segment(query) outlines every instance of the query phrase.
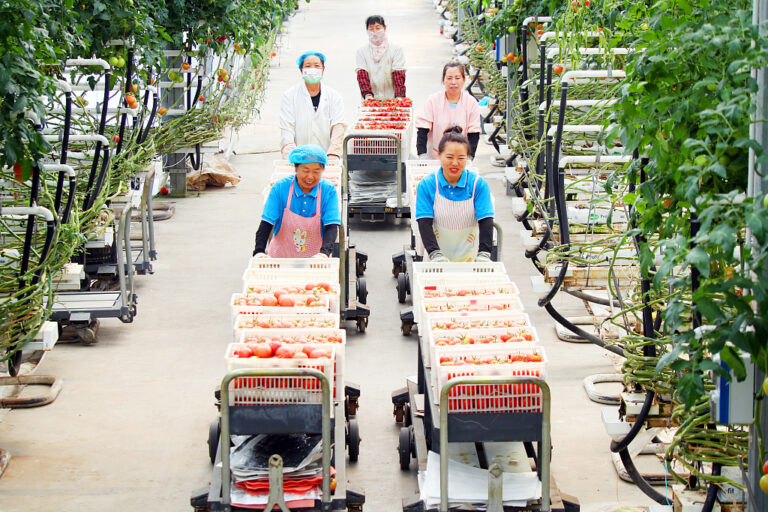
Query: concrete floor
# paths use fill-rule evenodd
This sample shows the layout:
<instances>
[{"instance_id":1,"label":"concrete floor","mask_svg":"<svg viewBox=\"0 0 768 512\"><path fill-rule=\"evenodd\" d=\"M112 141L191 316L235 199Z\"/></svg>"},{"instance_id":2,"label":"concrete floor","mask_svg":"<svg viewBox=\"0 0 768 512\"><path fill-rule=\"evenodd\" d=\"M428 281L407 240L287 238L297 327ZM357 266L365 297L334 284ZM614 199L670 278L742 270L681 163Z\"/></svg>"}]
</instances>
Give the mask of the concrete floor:
<instances>
[{"instance_id":1,"label":"concrete floor","mask_svg":"<svg viewBox=\"0 0 768 512\"><path fill-rule=\"evenodd\" d=\"M297 55L306 50L321 50L328 55L325 83L343 94L350 122L360 98L354 76L354 49L365 43L364 18L378 12L388 21L390 39L404 46L408 62L408 92L417 106L440 87L440 70L451 55L451 43L438 34L438 19L429 0L356 1L316 0L302 8L290 22L273 67L262 112L252 125L239 132L232 161L244 178L236 188L209 191L176 202L176 217L156 224L159 256L154 275L137 277L138 316L132 326L104 320L96 346L60 345L42 361L37 373L58 375L64 379L64 389L55 403L39 409L15 410L0 417L0 445L12 453L12 462L0 482L0 511L189 510L189 492L208 483L211 471L206 444L208 423L214 418L213 391L224 370L223 352L232 335L228 296L241 288L241 276L249 258L262 204L261 194L278 153L278 110L281 93L300 78L294 63ZM398 427L393 421L390 393L416 372L416 339L402 337L390 257L410 239L406 222L381 225L353 224L350 232L359 249L369 253L367 276L371 314L368 333L361 335L348 328L347 379L362 385L359 416L362 439L360 459L347 473L352 486L365 488L368 512L399 510L400 499L416 494L416 472L400 472L396 450ZM608 439L600 421L600 406L587 400L581 382L586 375L612 372L616 367L611 355L595 346L563 343L555 339L552 320L538 307L528 280L533 271L518 245L519 224L512 218L499 171L488 163L492 148L482 143L477 161L497 198L497 220L503 226L506 242L503 258L549 353L549 381L553 391L553 472L562 491L579 497L584 511L612 510L619 506L651 503L635 487L619 481L609 458Z\"/></svg>"}]
</instances>

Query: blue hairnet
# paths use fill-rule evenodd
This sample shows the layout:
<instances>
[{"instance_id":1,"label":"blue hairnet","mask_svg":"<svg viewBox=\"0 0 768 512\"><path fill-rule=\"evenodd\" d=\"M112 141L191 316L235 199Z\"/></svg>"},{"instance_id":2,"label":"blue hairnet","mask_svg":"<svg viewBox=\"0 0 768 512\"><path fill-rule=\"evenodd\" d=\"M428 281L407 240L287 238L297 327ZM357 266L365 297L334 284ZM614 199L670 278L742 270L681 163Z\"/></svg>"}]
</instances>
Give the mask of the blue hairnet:
<instances>
[{"instance_id":1,"label":"blue hairnet","mask_svg":"<svg viewBox=\"0 0 768 512\"><path fill-rule=\"evenodd\" d=\"M325 55L319 52L310 51L304 53L298 57L297 62L298 67L301 69L305 59L311 56L317 56L321 61L324 66L326 58Z\"/></svg>"},{"instance_id":2,"label":"blue hairnet","mask_svg":"<svg viewBox=\"0 0 768 512\"><path fill-rule=\"evenodd\" d=\"M292 150L289 155L289 161L291 164L314 163L321 163L324 167L327 163L327 157L325 152L319 145L310 144L299 146Z\"/></svg>"}]
</instances>

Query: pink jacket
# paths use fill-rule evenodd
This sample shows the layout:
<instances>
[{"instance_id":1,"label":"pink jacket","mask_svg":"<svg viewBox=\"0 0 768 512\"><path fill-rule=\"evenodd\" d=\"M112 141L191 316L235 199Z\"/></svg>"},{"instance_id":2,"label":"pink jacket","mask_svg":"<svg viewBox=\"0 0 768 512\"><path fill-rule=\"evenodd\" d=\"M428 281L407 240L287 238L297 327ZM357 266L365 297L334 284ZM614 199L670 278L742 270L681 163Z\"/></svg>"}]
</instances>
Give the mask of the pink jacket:
<instances>
[{"instance_id":1,"label":"pink jacket","mask_svg":"<svg viewBox=\"0 0 768 512\"><path fill-rule=\"evenodd\" d=\"M455 125L461 126L463 135L470 133L479 133L481 129L480 121L481 117L478 102L469 92L463 91L455 108L451 107L445 95L446 91L442 90L430 96L416 117L416 128L426 128L430 130L427 147L429 158L437 159L437 147L446 129Z\"/></svg>"}]
</instances>

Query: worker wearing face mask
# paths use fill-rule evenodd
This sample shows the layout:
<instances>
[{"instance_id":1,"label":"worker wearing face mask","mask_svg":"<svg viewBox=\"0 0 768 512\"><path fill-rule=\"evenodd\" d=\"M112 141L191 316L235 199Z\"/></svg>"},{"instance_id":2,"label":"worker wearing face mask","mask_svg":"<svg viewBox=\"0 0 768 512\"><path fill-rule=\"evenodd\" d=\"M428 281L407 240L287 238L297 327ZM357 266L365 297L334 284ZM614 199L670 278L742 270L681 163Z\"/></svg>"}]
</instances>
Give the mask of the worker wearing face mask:
<instances>
[{"instance_id":1,"label":"worker wearing face mask","mask_svg":"<svg viewBox=\"0 0 768 512\"><path fill-rule=\"evenodd\" d=\"M344 107L341 95L329 87L320 85L325 69L325 56L318 52L306 52L296 60L304 82L288 89L283 95L280 111L281 151L284 160L295 147L310 144L319 145L327 154L329 163L337 162L341 154L343 139L346 126L344 119Z\"/></svg>"},{"instance_id":2,"label":"worker wearing face mask","mask_svg":"<svg viewBox=\"0 0 768 512\"><path fill-rule=\"evenodd\" d=\"M387 38L386 27L383 17L376 15L367 17L366 25L369 44L358 49L356 56L356 67L357 79L363 100L372 97L376 99L392 99L396 97L402 98L406 97L405 77L406 65L403 51L400 46L390 43Z\"/></svg>"}]
</instances>

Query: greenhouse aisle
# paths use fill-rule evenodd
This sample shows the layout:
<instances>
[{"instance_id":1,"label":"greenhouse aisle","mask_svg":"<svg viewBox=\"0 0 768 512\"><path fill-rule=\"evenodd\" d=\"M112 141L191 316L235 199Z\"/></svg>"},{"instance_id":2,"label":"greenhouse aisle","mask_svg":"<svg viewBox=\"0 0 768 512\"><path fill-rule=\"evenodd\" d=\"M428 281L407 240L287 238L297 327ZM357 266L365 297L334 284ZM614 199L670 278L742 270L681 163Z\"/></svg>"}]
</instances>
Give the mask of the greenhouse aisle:
<instances>
[{"instance_id":1,"label":"greenhouse aisle","mask_svg":"<svg viewBox=\"0 0 768 512\"><path fill-rule=\"evenodd\" d=\"M132 326L105 320L95 346L60 345L43 360L37 373L62 376L65 387L56 402L43 408L0 413L0 445L14 456L6 473L0 480L0 507L4 512L31 511L189 510L190 491L207 484L211 473L206 444L208 425L216 416L213 392L224 371L224 349L231 340L230 295L241 288L241 276L249 258L272 161L278 158L278 107L283 90L300 80L294 59L305 50L323 51L329 57L324 82L343 95L349 122L360 99L354 75L354 49L366 43L364 20L371 13L385 16L390 40L403 46L408 60L408 92L417 107L440 86L441 67L451 56L451 42L438 34L438 19L429 0L357 1L315 0L295 14L280 42L260 116L237 136L232 162L244 179L237 187L209 191L176 202L175 218L157 224L158 255L154 275L137 277L138 315ZM352 224L352 239L370 256L367 273L371 314L368 332L361 336L348 326L347 379L362 386L359 413L362 440L360 461L347 472L352 487L365 489L368 512L399 510L401 498L412 499L417 491L416 471L401 472L396 450L399 427L393 421L390 393L416 372L416 337L402 337L390 257L409 240L408 226L404 223L383 225ZM617 363L598 347L557 342L549 316L538 308L528 280L533 271L519 246L519 226L512 216L499 171L488 163L492 148L482 143L477 160L496 197L497 219L505 231L504 263L517 284L549 355L549 381L553 391L553 470L561 491L578 497L585 511L612 510L619 505L646 505L650 502L633 486L620 482L612 465L598 405L587 399L580 381L589 374L614 372Z\"/></svg>"}]
</instances>

